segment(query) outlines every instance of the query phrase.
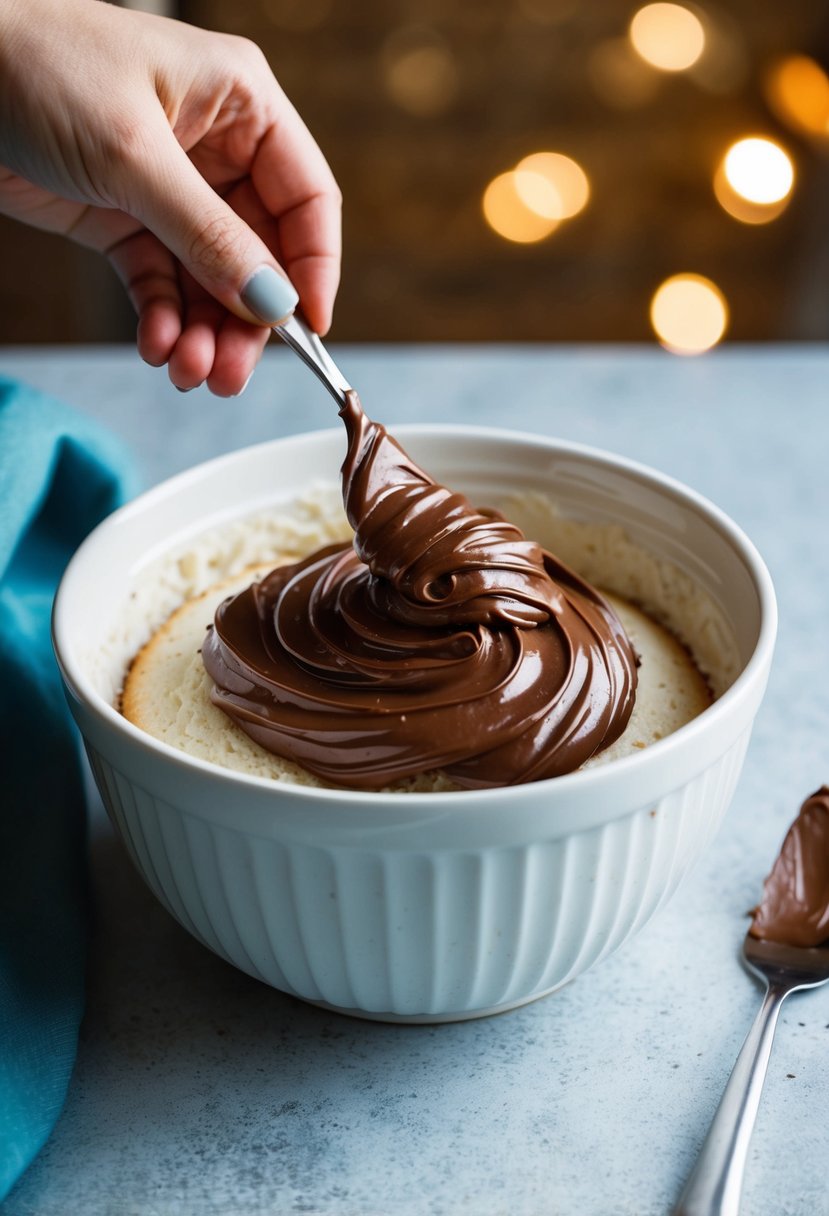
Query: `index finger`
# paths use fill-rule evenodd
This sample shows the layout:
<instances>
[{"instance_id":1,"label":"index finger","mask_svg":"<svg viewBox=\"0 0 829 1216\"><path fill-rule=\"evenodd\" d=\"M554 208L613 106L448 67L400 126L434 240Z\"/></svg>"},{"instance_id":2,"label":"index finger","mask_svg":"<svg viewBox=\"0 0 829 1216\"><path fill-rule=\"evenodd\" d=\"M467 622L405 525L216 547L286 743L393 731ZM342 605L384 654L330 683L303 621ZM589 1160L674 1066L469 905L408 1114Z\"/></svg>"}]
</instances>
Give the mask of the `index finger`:
<instances>
[{"instance_id":1,"label":"index finger","mask_svg":"<svg viewBox=\"0 0 829 1216\"><path fill-rule=\"evenodd\" d=\"M251 169L251 179L264 205L277 221L282 264L297 289L306 318L316 332L323 334L329 329L340 273L341 247L341 192L321 151L295 109L280 90L280 105L272 123L261 139Z\"/></svg>"}]
</instances>

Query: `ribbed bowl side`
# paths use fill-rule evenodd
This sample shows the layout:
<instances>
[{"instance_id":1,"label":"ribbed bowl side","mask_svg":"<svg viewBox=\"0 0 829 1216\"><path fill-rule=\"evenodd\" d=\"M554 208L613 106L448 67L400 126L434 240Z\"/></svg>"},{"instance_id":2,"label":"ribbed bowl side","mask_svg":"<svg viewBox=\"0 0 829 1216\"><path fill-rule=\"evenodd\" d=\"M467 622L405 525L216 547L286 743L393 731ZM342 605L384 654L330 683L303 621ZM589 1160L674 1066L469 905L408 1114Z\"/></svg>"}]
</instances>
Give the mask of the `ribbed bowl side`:
<instances>
[{"instance_id":1,"label":"ribbed bowl side","mask_svg":"<svg viewBox=\"0 0 829 1216\"><path fill-rule=\"evenodd\" d=\"M87 743L87 754L102 797L137 869L160 902L196 938L222 958L275 987L319 999L311 990L295 989L281 969L272 948L270 927L265 921L257 889L256 858L252 856L254 842L239 833L219 829L150 794L124 776ZM287 850L271 841L260 842L271 853L272 892L279 889L280 860L283 874L288 871ZM271 895L268 911L272 911L277 900ZM288 909L294 908L291 899L285 900Z\"/></svg>"},{"instance_id":2,"label":"ribbed bowl side","mask_svg":"<svg viewBox=\"0 0 829 1216\"><path fill-rule=\"evenodd\" d=\"M529 904L523 918L527 928L520 939L521 949L509 984L496 1003L511 1003L527 992L540 995L566 983L608 955L637 932L672 895L679 884L711 842L730 803L743 762L749 736L748 731L715 764L683 786L665 795L656 803L593 830L568 837L560 843L538 843L528 850L534 881L525 887ZM549 882L556 870L560 873L559 881ZM547 855L554 850L561 854L553 860Z\"/></svg>"},{"instance_id":3,"label":"ribbed bowl side","mask_svg":"<svg viewBox=\"0 0 829 1216\"><path fill-rule=\"evenodd\" d=\"M514 1005L559 987L617 948L653 915L713 838L733 793L748 741L748 731L716 763L686 785L622 818L591 830L522 847L425 852L313 847L248 835L216 825L162 801L124 777L90 748L90 760L104 800L137 866L154 893L183 926L218 955L276 988L347 1010L437 1020Z\"/></svg>"}]
</instances>

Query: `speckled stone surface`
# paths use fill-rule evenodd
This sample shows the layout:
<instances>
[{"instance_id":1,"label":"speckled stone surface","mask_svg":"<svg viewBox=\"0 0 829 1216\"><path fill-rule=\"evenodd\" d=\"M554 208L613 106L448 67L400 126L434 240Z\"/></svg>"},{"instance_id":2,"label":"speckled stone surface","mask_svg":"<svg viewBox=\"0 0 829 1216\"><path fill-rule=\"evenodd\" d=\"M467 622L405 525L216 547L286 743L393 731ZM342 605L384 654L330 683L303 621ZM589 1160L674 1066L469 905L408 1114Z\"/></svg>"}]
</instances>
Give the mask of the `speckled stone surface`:
<instances>
[{"instance_id":1,"label":"speckled stone surface","mask_svg":"<svg viewBox=\"0 0 829 1216\"><path fill-rule=\"evenodd\" d=\"M801 799L829 777L829 351L819 348L733 349L688 362L651 350L506 348L376 349L362 347L334 352L374 416L390 423L412 420L473 421L554 434L621 452L673 474L716 501L748 531L769 563L780 599L780 636L771 681L732 808L714 845L666 909L621 951L556 995L500 1017L441 1027L398 1027L351 1020L295 1002L233 970L190 939L143 888L96 802L91 843L96 917L87 1019L66 1109L51 1140L2 1208L4 1216L219 1216L312 1213L328 1216L666 1216L682 1188L761 994L737 960L747 915ZM41 386L107 422L134 446L148 484L209 456L288 432L336 424L334 404L289 352L270 350L243 398L219 402L202 390L183 396L128 350L26 351L0 353L0 370ZM748 1167L742 1210L751 1216L827 1216L829 1209L829 988L793 997L784 1005Z\"/></svg>"}]
</instances>

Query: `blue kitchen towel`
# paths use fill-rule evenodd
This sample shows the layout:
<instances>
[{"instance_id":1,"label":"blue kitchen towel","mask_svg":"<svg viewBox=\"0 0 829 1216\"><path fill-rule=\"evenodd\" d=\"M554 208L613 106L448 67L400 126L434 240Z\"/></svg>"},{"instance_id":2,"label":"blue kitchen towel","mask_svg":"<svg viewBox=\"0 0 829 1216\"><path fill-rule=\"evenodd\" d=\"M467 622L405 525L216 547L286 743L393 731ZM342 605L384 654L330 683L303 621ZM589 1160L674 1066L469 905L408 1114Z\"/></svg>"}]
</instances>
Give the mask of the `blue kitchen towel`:
<instances>
[{"instance_id":1,"label":"blue kitchen towel","mask_svg":"<svg viewBox=\"0 0 829 1216\"><path fill-rule=\"evenodd\" d=\"M68 559L86 534L133 490L129 461L119 445L94 423L40 392L0 377L0 766L0 1201L46 1141L61 1110L73 1066L84 999L86 917L85 806L79 747L64 699L50 638L51 606L57 583Z\"/></svg>"}]
</instances>

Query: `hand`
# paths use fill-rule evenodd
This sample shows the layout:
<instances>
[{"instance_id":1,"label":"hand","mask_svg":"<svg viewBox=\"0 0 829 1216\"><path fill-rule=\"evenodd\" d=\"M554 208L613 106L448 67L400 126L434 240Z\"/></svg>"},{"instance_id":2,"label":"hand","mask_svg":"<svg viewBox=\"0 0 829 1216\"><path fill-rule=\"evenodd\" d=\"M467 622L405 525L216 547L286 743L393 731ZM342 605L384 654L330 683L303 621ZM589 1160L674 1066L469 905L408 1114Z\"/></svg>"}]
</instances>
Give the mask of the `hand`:
<instances>
[{"instance_id":1,"label":"hand","mask_svg":"<svg viewBox=\"0 0 829 1216\"><path fill-rule=\"evenodd\" d=\"M153 366L168 364L172 383L185 390L203 383L222 396L240 393L262 352L272 325L292 310L297 298L284 276L293 282L309 325L322 335L328 328L339 278L341 195L316 143L277 83L261 51L246 40L92 0L4 0L0 9L0 167L0 212L69 237L106 255L123 281L138 314L137 350Z\"/></svg>"}]
</instances>

